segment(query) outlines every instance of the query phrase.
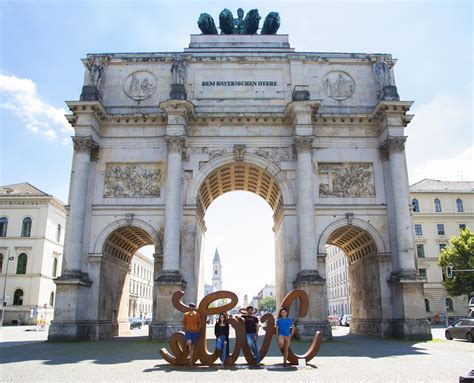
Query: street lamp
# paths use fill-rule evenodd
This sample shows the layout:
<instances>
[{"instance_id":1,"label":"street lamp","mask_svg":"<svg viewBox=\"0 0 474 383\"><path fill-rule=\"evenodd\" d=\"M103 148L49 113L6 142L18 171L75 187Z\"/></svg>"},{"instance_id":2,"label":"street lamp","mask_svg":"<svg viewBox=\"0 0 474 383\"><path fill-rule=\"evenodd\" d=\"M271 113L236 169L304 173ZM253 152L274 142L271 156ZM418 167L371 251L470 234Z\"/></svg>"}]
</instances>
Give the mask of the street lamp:
<instances>
[{"instance_id":1,"label":"street lamp","mask_svg":"<svg viewBox=\"0 0 474 383\"><path fill-rule=\"evenodd\" d=\"M0 324L0 329L3 327L4 313L5 308L6 304L6 287L8 274L8 270L9 262L14 260L14 256L9 256L10 252L10 250L8 250L7 261L5 275L4 286L2 302L2 312Z\"/></svg>"}]
</instances>

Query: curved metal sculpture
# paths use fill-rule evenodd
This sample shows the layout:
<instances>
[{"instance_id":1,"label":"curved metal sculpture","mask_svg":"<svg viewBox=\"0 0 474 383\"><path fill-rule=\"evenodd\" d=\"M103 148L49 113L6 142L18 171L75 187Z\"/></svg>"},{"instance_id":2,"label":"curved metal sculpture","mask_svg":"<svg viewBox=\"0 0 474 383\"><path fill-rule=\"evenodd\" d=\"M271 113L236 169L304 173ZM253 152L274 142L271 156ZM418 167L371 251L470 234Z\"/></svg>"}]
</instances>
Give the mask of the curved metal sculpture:
<instances>
[{"instance_id":1,"label":"curved metal sculpture","mask_svg":"<svg viewBox=\"0 0 474 383\"><path fill-rule=\"evenodd\" d=\"M201 323L205 324L209 315L216 315L230 310L236 306L238 302L237 295L229 291L219 291L210 294L203 298L196 310L201 315ZM229 325L234 328L236 337L234 348L226 359L225 365L230 366L236 363L242 349L245 359L249 365L255 365L256 361L246 341L244 320L238 316L228 319ZM189 353L185 337L183 332L176 332L169 337L171 353L165 348L160 349L160 353L164 360L173 365L189 364ZM206 333L206 326L202 325L200 335L195 345L195 350L193 356L193 364L199 360L204 365L212 365L218 358L217 349L212 354L207 350ZM264 339L260 349L260 361L266 356L270 347L275 331L275 320L272 314L266 313L261 318L261 323L266 323ZM303 317L307 314L309 306L309 298L304 290L293 290L284 299L282 305L289 310L294 300L300 299L298 317ZM322 340L322 334L318 330L311 345L307 352L302 355L295 354L290 347L288 359L291 364L298 364L298 359L305 359L307 363L318 353ZM176 291L172 296L172 305L183 314L189 310L189 306L180 301L184 295L184 291ZM214 302L222 299L230 299L229 303L215 307L208 307Z\"/></svg>"},{"instance_id":2,"label":"curved metal sculpture","mask_svg":"<svg viewBox=\"0 0 474 383\"><path fill-rule=\"evenodd\" d=\"M198 20L198 26L199 28L203 34L212 35L218 34L218 32L213 19L208 13L201 13Z\"/></svg>"},{"instance_id":3,"label":"curved metal sculpture","mask_svg":"<svg viewBox=\"0 0 474 383\"><path fill-rule=\"evenodd\" d=\"M261 31L261 35L269 35L276 34L280 26L280 17L278 12L270 12L266 17Z\"/></svg>"}]
</instances>

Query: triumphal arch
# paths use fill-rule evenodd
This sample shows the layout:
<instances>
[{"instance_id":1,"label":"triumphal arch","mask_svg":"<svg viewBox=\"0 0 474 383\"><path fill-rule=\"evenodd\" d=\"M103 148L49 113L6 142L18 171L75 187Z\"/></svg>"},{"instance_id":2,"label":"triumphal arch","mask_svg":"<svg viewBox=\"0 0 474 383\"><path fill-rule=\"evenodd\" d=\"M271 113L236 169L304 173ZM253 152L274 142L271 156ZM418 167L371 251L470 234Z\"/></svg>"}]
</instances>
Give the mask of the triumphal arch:
<instances>
[{"instance_id":1,"label":"triumphal arch","mask_svg":"<svg viewBox=\"0 0 474 383\"><path fill-rule=\"evenodd\" d=\"M49 339L100 339L113 336L128 328L126 286L131 257L141 246L154 245L153 321L150 326L150 338L166 338L181 327L181 314L170 304L173 291L185 290L184 301L198 301L204 291L202 242L206 232L204 216L209 205L223 193L242 189L261 196L272 207L274 220L277 302L295 287L306 291L310 298L310 314L300 321L300 334L313 338L316 329L330 336L327 314L325 255L327 244L338 245L348 256L353 311L351 329L353 333L427 340L432 336L424 312L422 280L417 277L405 153L406 127L413 115L408 114L412 101L400 101L394 78L394 59L388 54L298 52L290 46L289 37L268 28L261 33L217 33L202 20L203 34L191 34L189 46L181 52L90 54L83 61L85 66L84 85L79 101L67 102L71 114L67 116L75 131L63 273L57 280L55 317L49 332Z\"/></svg>"}]
</instances>

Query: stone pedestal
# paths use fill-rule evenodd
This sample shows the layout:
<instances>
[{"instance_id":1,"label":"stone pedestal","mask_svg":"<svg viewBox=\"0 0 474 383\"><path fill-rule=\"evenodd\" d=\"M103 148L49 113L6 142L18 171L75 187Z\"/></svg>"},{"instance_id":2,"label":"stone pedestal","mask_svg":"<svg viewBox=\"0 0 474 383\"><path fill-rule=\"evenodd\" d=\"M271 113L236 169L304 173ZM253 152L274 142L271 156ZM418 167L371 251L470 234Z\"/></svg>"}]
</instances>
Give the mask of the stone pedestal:
<instances>
[{"instance_id":1,"label":"stone pedestal","mask_svg":"<svg viewBox=\"0 0 474 383\"><path fill-rule=\"evenodd\" d=\"M87 301L90 290L91 282L86 274L80 273L66 273L55 280L56 286L56 294L62 298L56 301L55 308L55 316L49 328L48 337L48 341L61 341L90 339L90 324L85 320L87 316Z\"/></svg>"},{"instance_id":2,"label":"stone pedestal","mask_svg":"<svg viewBox=\"0 0 474 383\"><path fill-rule=\"evenodd\" d=\"M325 295L326 295L325 286L326 282L319 274L316 270L306 270L299 273L294 283L294 288L303 290L308 294L309 300L309 309L307 315L303 318L298 319L298 327L301 340L310 341L314 338L315 331L321 331L325 340L332 339L332 335L330 323L327 319L327 311Z\"/></svg>"},{"instance_id":3,"label":"stone pedestal","mask_svg":"<svg viewBox=\"0 0 474 383\"><path fill-rule=\"evenodd\" d=\"M431 328L430 324L426 318L426 313L424 309L423 281L416 278L416 275L408 275L398 274L391 277L392 296L394 297L393 308L392 331L392 336L407 340L432 340Z\"/></svg>"},{"instance_id":4,"label":"stone pedestal","mask_svg":"<svg viewBox=\"0 0 474 383\"><path fill-rule=\"evenodd\" d=\"M186 283L179 272L169 271L163 271L159 277L155 281L154 313L153 320L149 327L149 338L161 341L167 341L172 334L177 331L182 330L182 313L175 309L172 303L171 298L174 292L178 291L185 290Z\"/></svg>"},{"instance_id":5,"label":"stone pedestal","mask_svg":"<svg viewBox=\"0 0 474 383\"><path fill-rule=\"evenodd\" d=\"M186 94L184 85L180 84L172 84L171 87L170 98L174 100L186 100L187 96Z\"/></svg>"},{"instance_id":6,"label":"stone pedestal","mask_svg":"<svg viewBox=\"0 0 474 383\"><path fill-rule=\"evenodd\" d=\"M99 101L101 97L99 91L96 86L92 86L91 85L87 86L83 86L81 95L80 96L80 101Z\"/></svg>"}]
</instances>

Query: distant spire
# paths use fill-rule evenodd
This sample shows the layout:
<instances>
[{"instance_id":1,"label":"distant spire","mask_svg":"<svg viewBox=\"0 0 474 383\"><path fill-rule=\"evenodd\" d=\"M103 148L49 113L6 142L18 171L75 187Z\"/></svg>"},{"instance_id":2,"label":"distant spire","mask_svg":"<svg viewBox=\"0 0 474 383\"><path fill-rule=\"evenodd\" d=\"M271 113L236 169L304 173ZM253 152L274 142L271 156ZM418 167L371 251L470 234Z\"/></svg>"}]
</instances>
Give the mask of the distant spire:
<instances>
[{"instance_id":1,"label":"distant spire","mask_svg":"<svg viewBox=\"0 0 474 383\"><path fill-rule=\"evenodd\" d=\"M220 259L219 254L217 249L216 247L215 254L213 259L213 263L217 263L216 262L220 263Z\"/></svg>"}]
</instances>

